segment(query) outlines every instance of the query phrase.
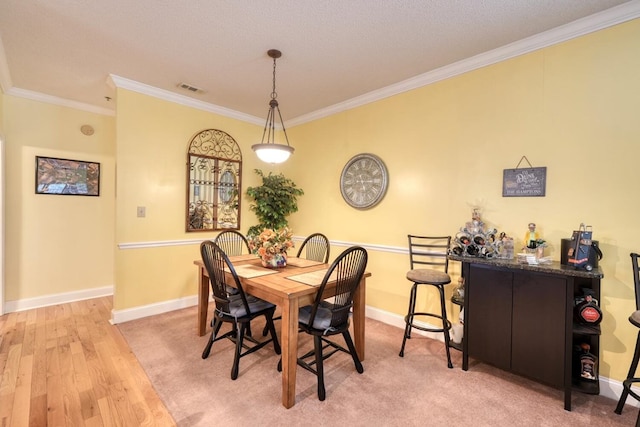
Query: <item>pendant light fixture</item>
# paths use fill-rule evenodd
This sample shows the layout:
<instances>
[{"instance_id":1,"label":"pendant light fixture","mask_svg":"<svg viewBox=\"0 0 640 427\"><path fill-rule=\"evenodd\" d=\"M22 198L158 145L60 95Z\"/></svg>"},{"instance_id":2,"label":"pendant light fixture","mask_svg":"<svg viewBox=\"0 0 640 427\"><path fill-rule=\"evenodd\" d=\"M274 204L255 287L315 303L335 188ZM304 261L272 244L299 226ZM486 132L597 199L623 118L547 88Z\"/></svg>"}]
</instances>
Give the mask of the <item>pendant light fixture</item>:
<instances>
[{"instance_id":1,"label":"pendant light fixture","mask_svg":"<svg viewBox=\"0 0 640 427\"><path fill-rule=\"evenodd\" d=\"M281 163L287 160L294 151L294 148L290 146L278 104L276 89L276 59L281 57L282 53L278 50L272 49L267 52L269 57L273 58L273 87L269 104L269 108L261 143L253 145L252 148L256 153L259 159L265 162L274 164ZM286 144L277 144L275 141L275 130L276 112L281 124Z\"/></svg>"}]
</instances>

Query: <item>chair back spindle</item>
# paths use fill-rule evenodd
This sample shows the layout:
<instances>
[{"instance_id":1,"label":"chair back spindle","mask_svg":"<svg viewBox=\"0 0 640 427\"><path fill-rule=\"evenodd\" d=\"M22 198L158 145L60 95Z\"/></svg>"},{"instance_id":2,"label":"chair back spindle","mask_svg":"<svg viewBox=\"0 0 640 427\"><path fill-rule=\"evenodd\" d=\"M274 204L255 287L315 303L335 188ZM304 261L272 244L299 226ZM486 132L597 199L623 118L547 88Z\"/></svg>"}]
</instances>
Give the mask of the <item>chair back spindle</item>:
<instances>
[{"instance_id":1,"label":"chair back spindle","mask_svg":"<svg viewBox=\"0 0 640 427\"><path fill-rule=\"evenodd\" d=\"M330 244L328 238L324 235L320 233L315 233L310 235L304 240L297 253L297 257L325 263L328 263L330 252Z\"/></svg>"},{"instance_id":2,"label":"chair back spindle","mask_svg":"<svg viewBox=\"0 0 640 427\"><path fill-rule=\"evenodd\" d=\"M631 253L630 255L632 262L633 275L635 292L636 310L640 310L640 266L639 262L640 254L636 253Z\"/></svg>"},{"instance_id":3,"label":"chair back spindle","mask_svg":"<svg viewBox=\"0 0 640 427\"><path fill-rule=\"evenodd\" d=\"M239 232L235 230L225 230L217 235L213 240L222 250L227 256L234 256L251 253L247 238Z\"/></svg>"}]
</instances>

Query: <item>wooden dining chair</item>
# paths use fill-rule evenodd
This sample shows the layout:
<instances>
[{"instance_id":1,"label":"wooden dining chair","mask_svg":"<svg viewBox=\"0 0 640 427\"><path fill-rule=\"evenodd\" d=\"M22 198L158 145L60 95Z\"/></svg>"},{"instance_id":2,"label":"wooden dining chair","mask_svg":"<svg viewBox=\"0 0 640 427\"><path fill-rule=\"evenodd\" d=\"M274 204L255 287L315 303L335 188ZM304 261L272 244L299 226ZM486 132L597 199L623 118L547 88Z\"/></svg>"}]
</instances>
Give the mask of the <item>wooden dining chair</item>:
<instances>
[{"instance_id":1,"label":"wooden dining chair","mask_svg":"<svg viewBox=\"0 0 640 427\"><path fill-rule=\"evenodd\" d=\"M273 322L273 315L275 311L275 305L256 297L245 294L236 272L228 257L218 245L211 241L203 241L200 248L202 259L209 275L215 306L212 323L212 333L201 356L204 360L209 356L213 343L226 337L235 343L235 351L234 360L231 371L231 379L235 380L238 376L240 358L252 353L273 342L275 354L280 354L281 350ZM264 316L272 338L259 342L247 334L250 322L259 316ZM238 292L238 296L232 297L228 291L229 285L228 274L232 276L232 283ZM230 332L217 336L223 323L229 323L233 326ZM246 344L248 340L251 344Z\"/></svg>"},{"instance_id":2,"label":"wooden dining chair","mask_svg":"<svg viewBox=\"0 0 640 427\"><path fill-rule=\"evenodd\" d=\"M317 392L319 400L325 400L326 394L324 382L324 361L339 351L350 354L358 373L363 373L364 369L358 355L349 330L351 311L354 295L363 277L367 265L368 255L365 249L356 245L344 251L331 265L327 271L320 285L313 304L299 309L299 331L314 336L314 348L296 360L298 365L317 376ZM328 299L323 298L327 285L335 281L335 295ZM342 336L347 348L328 337L339 334ZM277 370L281 370L281 359Z\"/></svg>"}]
</instances>

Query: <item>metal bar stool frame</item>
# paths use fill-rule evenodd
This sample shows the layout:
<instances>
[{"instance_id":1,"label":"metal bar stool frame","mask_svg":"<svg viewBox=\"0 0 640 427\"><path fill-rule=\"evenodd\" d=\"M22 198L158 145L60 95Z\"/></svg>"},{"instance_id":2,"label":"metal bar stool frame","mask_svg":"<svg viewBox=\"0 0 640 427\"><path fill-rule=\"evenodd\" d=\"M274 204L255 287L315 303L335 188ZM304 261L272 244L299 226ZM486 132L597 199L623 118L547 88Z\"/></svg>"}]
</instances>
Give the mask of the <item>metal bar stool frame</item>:
<instances>
[{"instance_id":1,"label":"metal bar stool frame","mask_svg":"<svg viewBox=\"0 0 640 427\"><path fill-rule=\"evenodd\" d=\"M636 341L635 350L627 377L623 382L623 391L614 412L617 414L621 414L628 396L630 395L638 401L640 401L640 396L635 391L631 389L632 385L640 383L640 377L635 377L638 364L640 360L640 263L639 265L640 254L636 253L631 253L630 255L632 262L636 304L636 311L632 313L628 321L639 329ZM640 411L636 422L636 426L640 426Z\"/></svg>"},{"instance_id":2,"label":"metal bar stool frame","mask_svg":"<svg viewBox=\"0 0 640 427\"><path fill-rule=\"evenodd\" d=\"M451 323L447 318L444 286L452 282L448 272L448 253L452 236L428 236L408 235L411 270L407 274L407 279L413 282L411 290L408 310L404 320L406 325L399 356L404 358L404 351L407 339L411 339L411 332L413 328L428 332L443 333L447 358L447 368L453 368L450 353L450 335ZM435 286L439 293L441 313L416 312L417 293L419 286ZM417 325L414 320L416 316L424 316L442 321L442 328ZM416 268L416 265L427 265L433 267L441 267L443 271L432 268Z\"/></svg>"}]
</instances>

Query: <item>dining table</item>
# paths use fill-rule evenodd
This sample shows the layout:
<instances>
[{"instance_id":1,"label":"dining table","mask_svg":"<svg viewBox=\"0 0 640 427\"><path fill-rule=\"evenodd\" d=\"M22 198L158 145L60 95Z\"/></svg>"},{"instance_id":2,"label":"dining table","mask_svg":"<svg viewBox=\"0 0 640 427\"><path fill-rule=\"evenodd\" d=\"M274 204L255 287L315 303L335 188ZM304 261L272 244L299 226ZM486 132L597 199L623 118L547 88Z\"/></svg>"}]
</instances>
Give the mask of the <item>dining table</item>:
<instances>
[{"instance_id":1,"label":"dining table","mask_svg":"<svg viewBox=\"0 0 640 427\"><path fill-rule=\"evenodd\" d=\"M281 311L281 331L280 335L282 366L282 405L289 409L295 405L295 394L297 363L298 329L298 309L313 303L323 278L330 264L289 256L286 267L274 269L262 267L260 257L250 254L229 257L245 293L268 301L278 306ZM352 313L354 345L361 361L365 359L365 312L366 278L371 276L371 272L365 272L354 295ZM198 269L198 307L197 332L199 336L203 336L211 326L207 324L208 307L211 291L208 272L201 259L193 261ZM327 284L323 297L328 298L335 294L335 283L330 280ZM228 284L234 284L232 280L228 280Z\"/></svg>"}]
</instances>

